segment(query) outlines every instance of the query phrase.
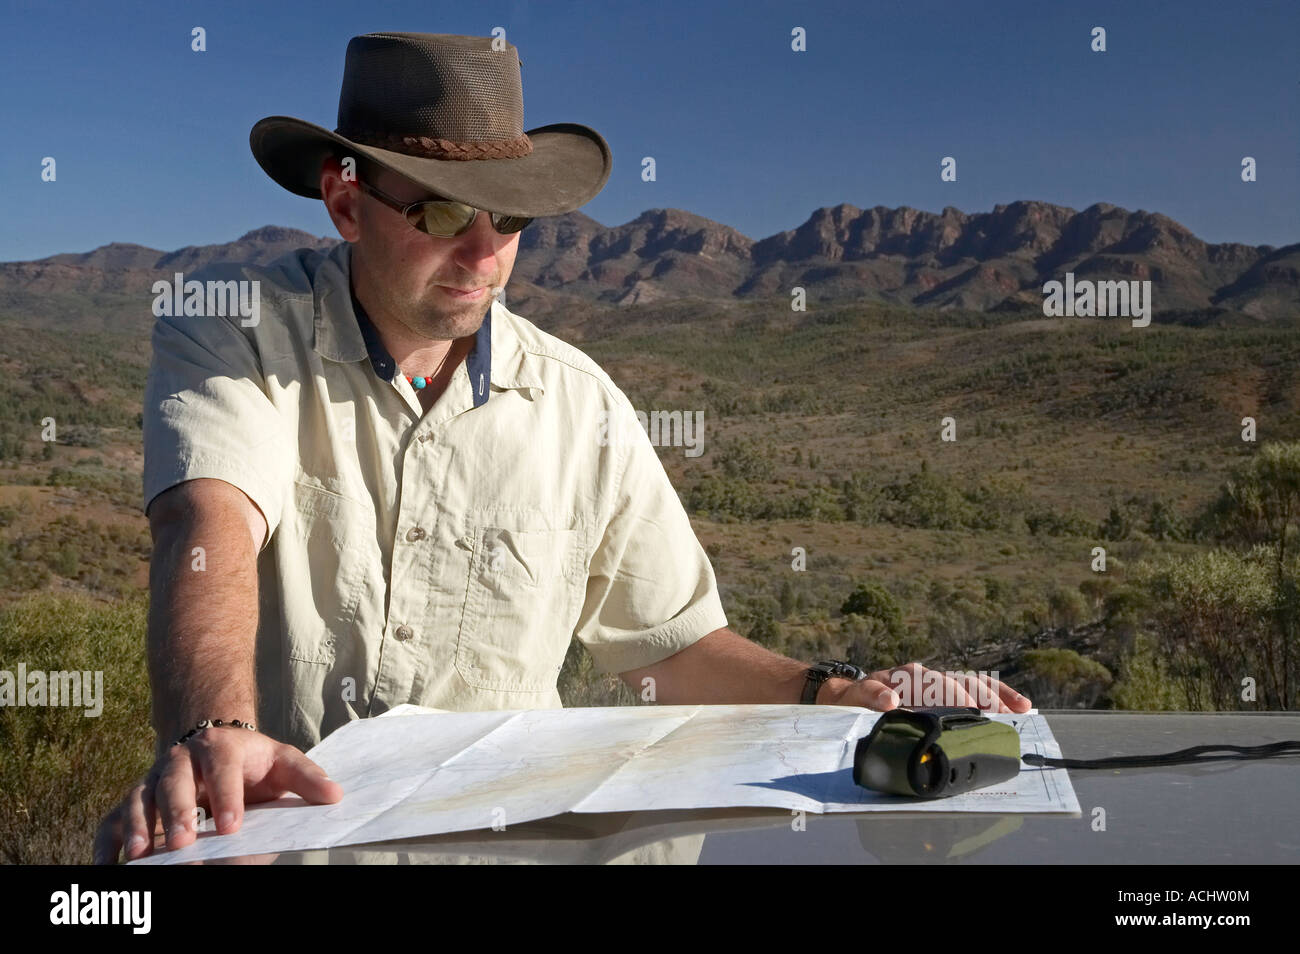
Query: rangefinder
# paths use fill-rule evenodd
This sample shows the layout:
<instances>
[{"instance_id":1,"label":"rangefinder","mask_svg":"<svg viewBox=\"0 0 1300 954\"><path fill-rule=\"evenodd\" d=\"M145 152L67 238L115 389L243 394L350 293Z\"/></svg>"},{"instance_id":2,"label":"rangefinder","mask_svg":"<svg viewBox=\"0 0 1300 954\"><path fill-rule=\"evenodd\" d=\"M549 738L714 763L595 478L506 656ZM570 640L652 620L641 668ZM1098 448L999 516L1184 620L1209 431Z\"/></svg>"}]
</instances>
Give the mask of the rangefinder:
<instances>
[{"instance_id":1,"label":"rangefinder","mask_svg":"<svg viewBox=\"0 0 1300 954\"><path fill-rule=\"evenodd\" d=\"M1019 735L1013 726L989 719L974 707L926 707L922 708L898 708L882 713L870 733L859 741L855 750L853 777L856 784L876 791L929 799L952 796L1014 778L1020 770Z\"/></svg>"}]
</instances>

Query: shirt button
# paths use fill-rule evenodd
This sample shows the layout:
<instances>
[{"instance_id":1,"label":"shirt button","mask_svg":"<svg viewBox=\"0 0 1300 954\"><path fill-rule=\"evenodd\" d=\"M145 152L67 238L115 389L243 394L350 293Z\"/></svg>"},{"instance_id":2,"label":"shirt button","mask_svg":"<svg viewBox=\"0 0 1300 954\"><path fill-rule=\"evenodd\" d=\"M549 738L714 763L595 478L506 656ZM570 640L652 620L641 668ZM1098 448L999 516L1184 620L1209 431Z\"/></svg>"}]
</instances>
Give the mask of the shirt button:
<instances>
[{"instance_id":1,"label":"shirt button","mask_svg":"<svg viewBox=\"0 0 1300 954\"><path fill-rule=\"evenodd\" d=\"M411 639L414 635L412 630L409 626L402 625L397 628L394 634L395 639L405 642Z\"/></svg>"},{"instance_id":2,"label":"shirt button","mask_svg":"<svg viewBox=\"0 0 1300 954\"><path fill-rule=\"evenodd\" d=\"M426 534L423 528L417 526L407 530L406 539L411 542L416 542L425 538Z\"/></svg>"}]
</instances>

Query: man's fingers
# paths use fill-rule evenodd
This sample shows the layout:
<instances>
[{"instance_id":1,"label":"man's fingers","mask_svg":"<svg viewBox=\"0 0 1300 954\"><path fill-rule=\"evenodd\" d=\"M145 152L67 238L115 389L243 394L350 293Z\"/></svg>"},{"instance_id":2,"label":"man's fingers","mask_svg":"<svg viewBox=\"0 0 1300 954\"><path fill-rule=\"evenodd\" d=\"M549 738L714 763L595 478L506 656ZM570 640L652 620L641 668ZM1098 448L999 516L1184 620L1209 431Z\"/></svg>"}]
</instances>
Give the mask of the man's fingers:
<instances>
[{"instance_id":1,"label":"man's fingers","mask_svg":"<svg viewBox=\"0 0 1300 954\"><path fill-rule=\"evenodd\" d=\"M1023 713L1032 708L1032 701L1004 683L986 674L959 672L950 674L928 669L914 661L905 665L870 673L867 681L893 688L899 698L899 705L910 707L939 706L954 706L973 707L992 712ZM882 708L873 704L871 708Z\"/></svg>"},{"instance_id":2,"label":"man's fingers","mask_svg":"<svg viewBox=\"0 0 1300 954\"><path fill-rule=\"evenodd\" d=\"M914 662L891 669L878 671L868 675L867 681L880 683L893 691L900 706L912 706L919 705L922 674L926 671L918 664Z\"/></svg>"},{"instance_id":3,"label":"man's fingers","mask_svg":"<svg viewBox=\"0 0 1300 954\"><path fill-rule=\"evenodd\" d=\"M150 853L153 846L153 834L156 812L151 781L134 788L128 796L126 804L126 820L123 832L125 861L131 861Z\"/></svg>"},{"instance_id":4,"label":"man's fingers","mask_svg":"<svg viewBox=\"0 0 1300 954\"><path fill-rule=\"evenodd\" d=\"M973 673L965 677L967 690L978 700L978 707L987 711L1005 713L1026 712L1033 704L1026 698L1004 683L986 674L980 674L977 679Z\"/></svg>"},{"instance_id":5,"label":"man's fingers","mask_svg":"<svg viewBox=\"0 0 1300 954\"><path fill-rule=\"evenodd\" d=\"M1004 683L989 678L998 696L1010 712L1027 712L1032 706L1032 701L1027 697L1019 693Z\"/></svg>"},{"instance_id":6,"label":"man's fingers","mask_svg":"<svg viewBox=\"0 0 1300 954\"><path fill-rule=\"evenodd\" d=\"M242 822L244 810L244 790L245 780L242 750L236 748L239 758L231 758L229 750L201 743L196 753L191 753L201 775L217 834L228 834L238 830Z\"/></svg>"},{"instance_id":7,"label":"man's fingers","mask_svg":"<svg viewBox=\"0 0 1300 954\"><path fill-rule=\"evenodd\" d=\"M194 830L197 803L196 796L195 771L187 745L172 746L169 762L163 770L156 792L157 805L166 834L166 845L169 850L175 850L193 842L196 836Z\"/></svg>"},{"instance_id":8,"label":"man's fingers","mask_svg":"<svg viewBox=\"0 0 1300 954\"><path fill-rule=\"evenodd\" d=\"M122 807L120 805L103 818L97 831L93 846L93 862L98 865L116 864L121 846L122 814Z\"/></svg>"},{"instance_id":9,"label":"man's fingers","mask_svg":"<svg viewBox=\"0 0 1300 954\"><path fill-rule=\"evenodd\" d=\"M870 677L855 684L854 688L861 698L863 706L878 711L887 711L903 704L898 694L886 683Z\"/></svg>"},{"instance_id":10,"label":"man's fingers","mask_svg":"<svg viewBox=\"0 0 1300 954\"><path fill-rule=\"evenodd\" d=\"M124 856L124 860L130 861L149 853L152 849L154 828L157 816L153 794L154 776L150 775L145 781L134 786L120 804L100 823L93 846L93 859L95 864L115 864L119 859L119 851Z\"/></svg>"},{"instance_id":11,"label":"man's fingers","mask_svg":"<svg viewBox=\"0 0 1300 954\"><path fill-rule=\"evenodd\" d=\"M1025 712L1032 708L1031 701L1002 682L988 675L969 672L949 673L928 669L914 662L899 667L870 674L869 679L891 687L897 692L902 706L916 707L935 706L951 706L972 707L991 712Z\"/></svg>"},{"instance_id":12,"label":"man's fingers","mask_svg":"<svg viewBox=\"0 0 1300 954\"><path fill-rule=\"evenodd\" d=\"M956 686L955 690L945 685L945 699L951 698L955 700L952 705L972 707L991 712L1009 711L1002 707L997 695L988 686L988 676L979 676L972 672L958 672L946 674L947 680ZM944 705L951 704L945 701Z\"/></svg>"},{"instance_id":13,"label":"man's fingers","mask_svg":"<svg viewBox=\"0 0 1300 954\"><path fill-rule=\"evenodd\" d=\"M340 801L344 793L340 785L329 778L323 770L300 751L291 746L284 745L276 753L275 760L265 779L266 787L275 793L292 792L314 804L330 804Z\"/></svg>"},{"instance_id":14,"label":"man's fingers","mask_svg":"<svg viewBox=\"0 0 1300 954\"><path fill-rule=\"evenodd\" d=\"M945 675L942 690L942 698L955 700L950 705L959 706L980 708L977 692L977 680L971 677L964 676L960 679ZM943 705L949 705L946 701Z\"/></svg>"}]
</instances>

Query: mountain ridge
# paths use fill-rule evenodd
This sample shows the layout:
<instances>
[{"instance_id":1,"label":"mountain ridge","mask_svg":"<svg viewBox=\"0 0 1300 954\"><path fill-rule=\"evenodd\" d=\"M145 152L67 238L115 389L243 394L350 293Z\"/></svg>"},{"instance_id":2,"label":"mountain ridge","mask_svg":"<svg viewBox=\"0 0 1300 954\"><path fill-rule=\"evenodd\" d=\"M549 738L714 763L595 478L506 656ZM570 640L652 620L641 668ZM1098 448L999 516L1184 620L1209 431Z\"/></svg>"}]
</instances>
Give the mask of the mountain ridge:
<instances>
[{"instance_id":1,"label":"mountain ridge","mask_svg":"<svg viewBox=\"0 0 1300 954\"><path fill-rule=\"evenodd\" d=\"M1082 210L1026 198L971 214L948 205L939 214L905 206L860 208L848 203L819 207L797 226L756 240L730 226L680 208L652 208L620 226L606 226L579 211L535 221L521 236L507 300L543 310L574 300L625 305L679 298L744 299L789 294L798 285L816 302L868 298L914 307L995 310L1041 305L1043 283L1071 271L1081 280L1152 280L1155 311L1219 308L1266 320L1300 315L1300 243L1284 246L1207 243L1167 215L1098 202ZM285 227L266 224L232 241L166 251L118 241L83 253L65 253L29 261L0 263L0 304L19 309L34 296L130 294L149 286L156 274L192 271L214 262L245 261L264 264L297 247L328 249L340 241Z\"/></svg>"}]
</instances>

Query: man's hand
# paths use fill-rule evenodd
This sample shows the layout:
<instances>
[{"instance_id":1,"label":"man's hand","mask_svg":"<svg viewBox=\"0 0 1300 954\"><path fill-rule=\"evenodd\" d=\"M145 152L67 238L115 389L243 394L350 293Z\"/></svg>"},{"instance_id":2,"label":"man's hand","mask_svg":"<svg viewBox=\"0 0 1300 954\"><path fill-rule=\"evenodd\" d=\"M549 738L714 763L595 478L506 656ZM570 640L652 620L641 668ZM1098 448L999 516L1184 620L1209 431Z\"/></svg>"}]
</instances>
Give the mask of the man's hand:
<instances>
[{"instance_id":1,"label":"man's hand","mask_svg":"<svg viewBox=\"0 0 1300 954\"><path fill-rule=\"evenodd\" d=\"M343 796L342 787L328 778L323 770L292 745L282 744L260 733L232 727L210 727L196 734L185 744L172 746L158 759L144 780L132 788L120 805L102 820L94 844L94 861L98 864L114 864L124 843L126 861L134 860L152 852L154 832L165 831L168 850L181 848L195 841L196 807L205 804L219 834L230 834L240 829L245 805L272 800L292 792L315 804L337 803Z\"/></svg>"},{"instance_id":2,"label":"man's hand","mask_svg":"<svg viewBox=\"0 0 1300 954\"><path fill-rule=\"evenodd\" d=\"M931 705L976 707L982 710L1002 713L1025 712L1032 708L1032 702L1003 683L986 675L946 674L940 671L927 669L915 662L891 669L877 671L858 681L836 678L828 679L818 692L818 703L859 706L883 712L897 707Z\"/></svg>"},{"instance_id":3,"label":"man's hand","mask_svg":"<svg viewBox=\"0 0 1300 954\"><path fill-rule=\"evenodd\" d=\"M646 686L653 687L658 705L694 703L725 704L800 702L808 664L779 655L724 627L709 633L681 651L647 667L621 672L620 676L633 692L641 693ZM820 685L817 703L849 705L884 711L902 705L970 706L994 712L1026 712L1033 706L1029 699L989 676L960 678L956 672L950 677L915 663L875 672L857 682L833 676Z\"/></svg>"}]
</instances>

